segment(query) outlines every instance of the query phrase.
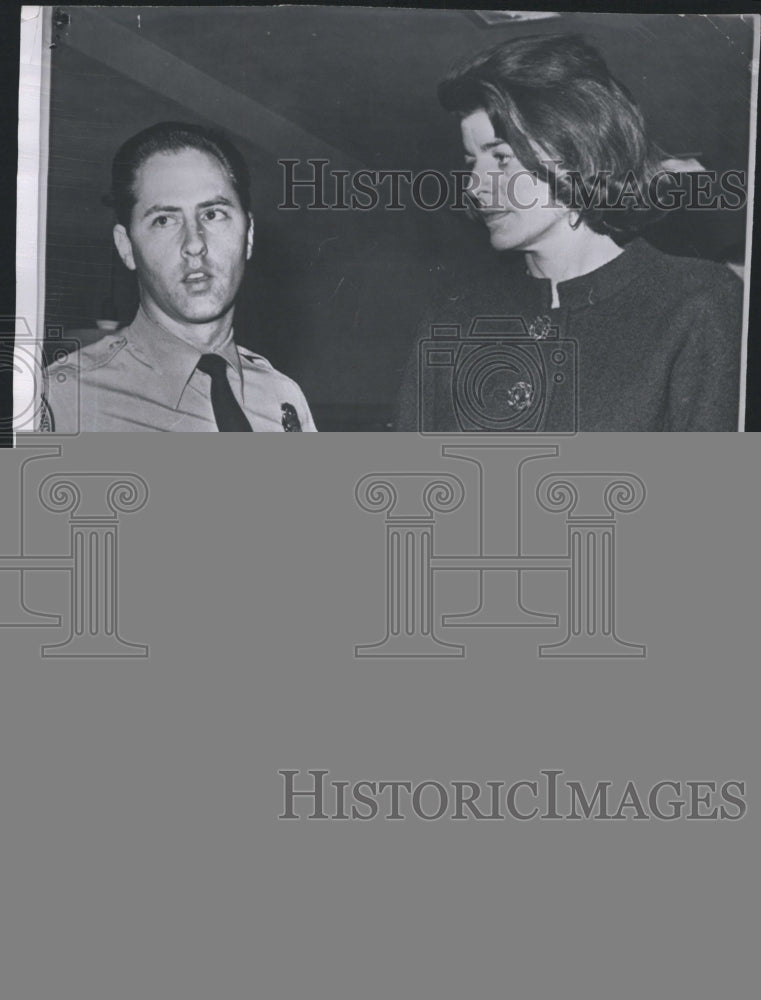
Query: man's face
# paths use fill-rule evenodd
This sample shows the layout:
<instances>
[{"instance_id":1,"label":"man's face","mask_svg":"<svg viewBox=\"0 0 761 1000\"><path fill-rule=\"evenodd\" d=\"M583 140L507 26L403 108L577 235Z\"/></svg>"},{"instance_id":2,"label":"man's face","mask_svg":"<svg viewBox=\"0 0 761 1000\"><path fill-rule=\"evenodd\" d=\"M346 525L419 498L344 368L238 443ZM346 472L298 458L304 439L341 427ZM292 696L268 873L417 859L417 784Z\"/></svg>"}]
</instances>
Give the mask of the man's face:
<instances>
[{"instance_id":1,"label":"man's face","mask_svg":"<svg viewBox=\"0 0 761 1000\"><path fill-rule=\"evenodd\" d=\"M148 158L137 171L135 182L136 203L133 208L129 232L118 224L114 230L115 243L125 265L137 273L142 305L150 317L171 330L202 342L213 337L232 313L234 301L242 280L246 261L251 255L253 243L253 221L245 212L225 170L215 156L193 149L173 153L157 153Z\"/></svg>"}]
</instances>

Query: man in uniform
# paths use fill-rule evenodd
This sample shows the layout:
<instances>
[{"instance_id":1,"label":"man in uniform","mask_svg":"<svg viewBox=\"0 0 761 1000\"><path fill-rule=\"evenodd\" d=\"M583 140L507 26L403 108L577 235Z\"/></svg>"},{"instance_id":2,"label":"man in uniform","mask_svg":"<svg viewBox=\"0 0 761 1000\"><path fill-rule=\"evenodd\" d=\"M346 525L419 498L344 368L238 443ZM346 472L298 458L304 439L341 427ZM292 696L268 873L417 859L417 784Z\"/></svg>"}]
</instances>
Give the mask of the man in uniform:
<instances>
[{"instance_id":1,"label":"man in uniform","mask_svg":"<svg viewBox=\"0 0 761 1000\"><path fill-rule=\"evenodd\" d=\"M316 430L309 408L299 387L260 356L236 345L233 339L234 304L253 245L253 222L249 200L249 175L241 154L223 135L186 123L162 122L137 134L122 145L113 162L111 198L118 219L112 234L121 260L137 277L141 305L132 323L59 361L48 368L45 421L53 432L99 431L225 431Z\"/></svg>"}]
</instances>

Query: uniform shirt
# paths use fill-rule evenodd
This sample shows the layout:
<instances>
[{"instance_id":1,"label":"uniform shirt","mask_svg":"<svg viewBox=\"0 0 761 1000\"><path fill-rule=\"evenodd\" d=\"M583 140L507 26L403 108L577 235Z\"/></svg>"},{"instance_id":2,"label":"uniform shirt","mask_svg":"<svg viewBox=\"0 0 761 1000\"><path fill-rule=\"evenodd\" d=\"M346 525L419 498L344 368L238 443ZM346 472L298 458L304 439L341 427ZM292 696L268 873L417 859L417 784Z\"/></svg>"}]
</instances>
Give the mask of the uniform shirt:
<instances>
[{"instance_id":1,"label":"uniform shirt","mask_svg":"<svg viewBox=\"0 0 761 1000\"><path fill-rule=\"evenodd\" d=\"M132 324L48 366L46 399L49 430L66 434L80 431L217 431L210 395L211 377L196 368L202 352L154 323L140 308ZM297 414L302 431L316 431L307 402L296 383L272 367L265 358L235 344L231 336L216 352L226 360L228 377L233 393L255 431L283 431L283 404L289 404Z\"/></svg>"},{"instance_id":2,"label":"uniform shirt","mask_svg":"<svg viewBox=\"0 0 761 1000\"><path fill-rule=\"evenodd\" d=\"M404 373L397 411L396 430L533 432L612 431L730 431L738 429L743 305L743 284L728 268L709 261L671 256L637 237L618 256L593 271L557 284L559 307L553 307L550 280L528 275L521 254L496 254L495 268L447 297L419 328L419 339ZM500 335L500 319L511 323L511 336Z\"/></svg>"}]
</instances>

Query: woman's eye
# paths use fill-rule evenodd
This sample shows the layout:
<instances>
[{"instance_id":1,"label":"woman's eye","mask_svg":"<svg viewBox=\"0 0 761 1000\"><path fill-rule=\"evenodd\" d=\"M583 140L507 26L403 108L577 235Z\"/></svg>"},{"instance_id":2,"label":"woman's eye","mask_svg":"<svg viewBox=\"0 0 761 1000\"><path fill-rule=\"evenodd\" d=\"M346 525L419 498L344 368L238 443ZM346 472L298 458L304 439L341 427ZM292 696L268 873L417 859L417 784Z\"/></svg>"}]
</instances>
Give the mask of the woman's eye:
<instances>
[{"instance_id":1,"label":"woman's eye","mask_svg":"<svg viewBox=\"0 0 761 1000\"><path fill-rule=\"evenodd\" d=\"M495 153L495 158L500 167L504 167L505 166L514 159L513 155L505 152Z\"/></svg>"}]
</instances>

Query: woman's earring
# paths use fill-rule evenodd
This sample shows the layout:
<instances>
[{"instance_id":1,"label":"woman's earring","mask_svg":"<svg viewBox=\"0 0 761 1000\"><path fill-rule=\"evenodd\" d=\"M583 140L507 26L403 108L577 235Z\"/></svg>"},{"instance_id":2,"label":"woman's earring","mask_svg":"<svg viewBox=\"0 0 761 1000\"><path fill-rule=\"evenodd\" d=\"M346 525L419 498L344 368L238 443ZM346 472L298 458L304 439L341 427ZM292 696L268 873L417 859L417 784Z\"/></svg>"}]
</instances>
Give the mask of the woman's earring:
<instances>
[{"instance_id":1,"label":"woman's earring","mask_svg":"<svg viewBox=\"0 0 761 1000\"><path fill-rule=\"evenodd\" d=\"M571 210L568 214L567 219L568 223L570 227L575 230L578 226L580 221L580 212Z\"/></svg>"}]
</instances>

